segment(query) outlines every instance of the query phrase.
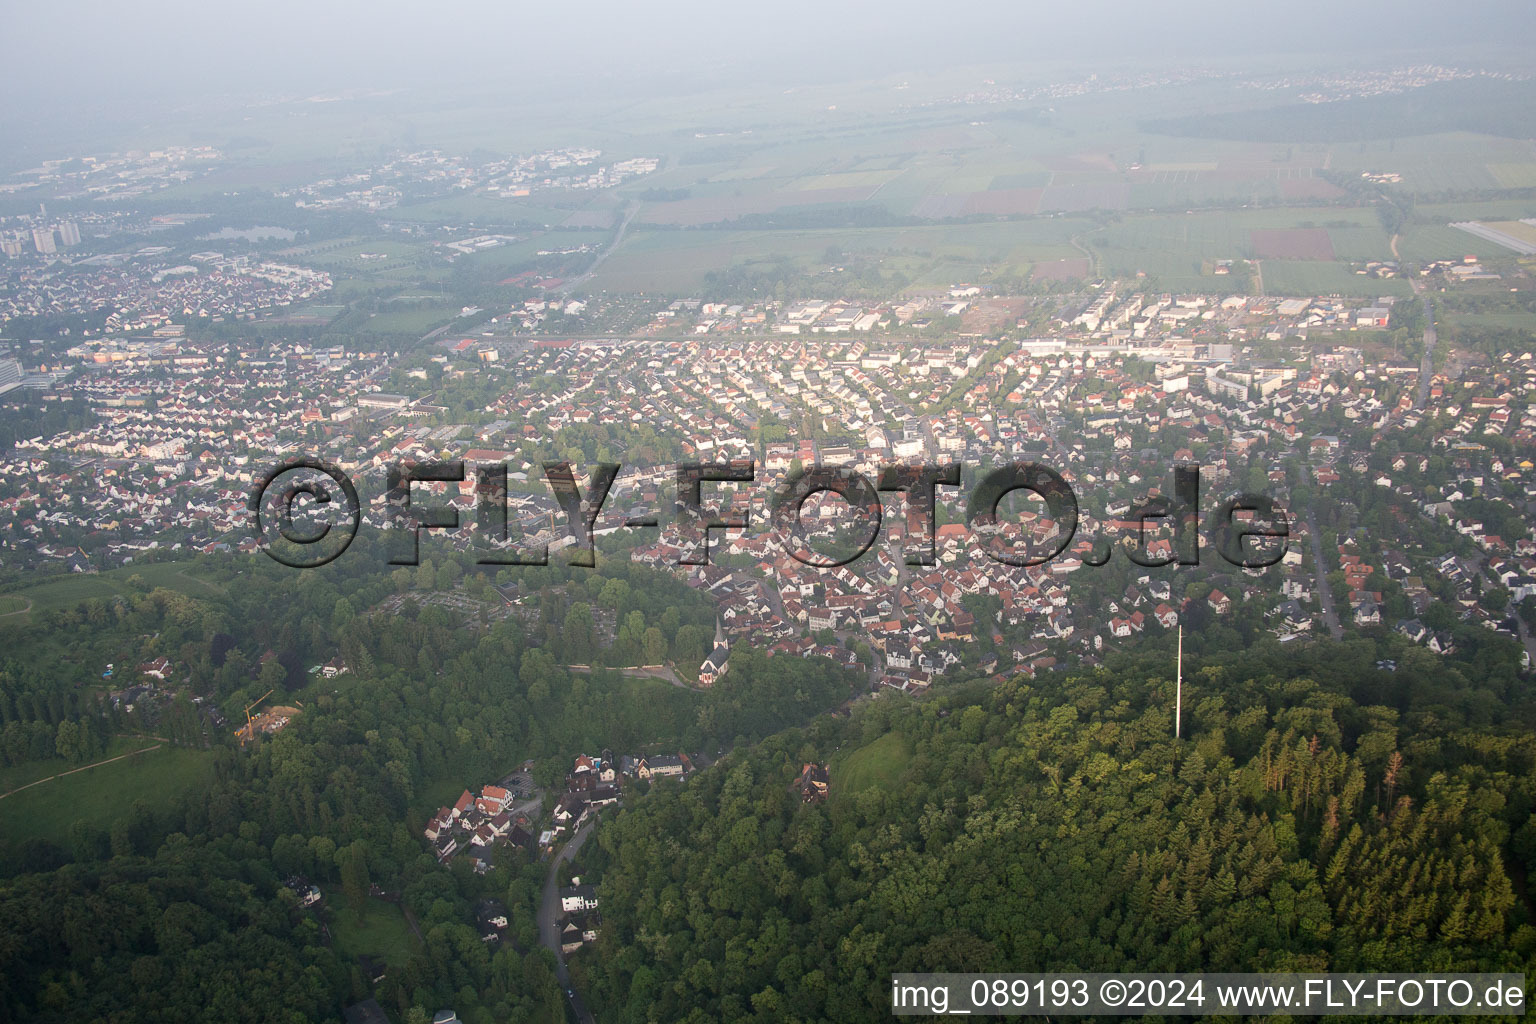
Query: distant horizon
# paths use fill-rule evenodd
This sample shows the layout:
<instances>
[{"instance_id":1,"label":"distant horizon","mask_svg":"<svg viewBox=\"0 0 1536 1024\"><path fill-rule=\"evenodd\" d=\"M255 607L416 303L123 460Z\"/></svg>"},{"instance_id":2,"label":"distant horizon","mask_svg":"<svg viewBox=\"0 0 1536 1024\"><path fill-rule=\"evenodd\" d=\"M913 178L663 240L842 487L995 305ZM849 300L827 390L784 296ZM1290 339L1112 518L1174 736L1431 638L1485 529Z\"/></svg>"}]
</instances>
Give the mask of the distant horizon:
<instances>
[{"instance_id":1,"label":"distant horizon","mask_svg":"<svg viewBox=\"0 0 1536 1024\"><path fill-rule=\"evenodd\" d=\"M393 150L442 149L466 155L477 148L504 155L524 147L491 141L510 134L532 146L592 143L604 137L660 138L664 123L690 117L689 128L730 132L809 113L843 125L899 113L906 103L938 112L967 92L1072 82L1093 76L1112 82L1117 73L1144 74L1158 70L1155 63L1126 62L1116 66L1064 61L1051 64L999 63L828 77L792 85L677 77L648 91L637 91L617 73L588 82L589 94L562 93L557 85L546 82L546 96L492 82L403 84L391 87L358 86L290 92L211 95L145 112L145 102L117 92L100 106L88 101L67 103L68 113L0 111L0 179L47 161L179 145L227 146L232 140L255 140L268 149L272 141L264 129L245 126L260 117L344 114L364 132L400 133ZM1536 74L1536 52L1504 48L1434 58L1422 51L1378 52L1344 64L1321 60L1285 71L1286 54L1265 56L1248 70L1255 78L1326 72L1382 72L1429 63L1457 69ZM1250 91L1235 95L1257 107L1292 104L1295 96ZM1228 75L1243 74L1231 58L1192 62L1188 67ZM660 119L638 134L620 111L646 109ZM1172 118L1211 113L1208 101L1192 106L1171 106L1159 114ZM319 147L306 152L306 158L353 160L358 153ZM467 139L449 111L477 114ZM611 97L623 95L623 107L613 108ZM1070 97L1050 104L1081 102Z\"/></svg>"},{"instance_id":2,"label":"distant horizon","mask_svg":"<svg viewBox=\"0 0 1536 1024\"><path fill-rule=\"evenodd\" d=\"M491 5L464 5L459 19L419 24L421 14L396 4L310 8L286 1L267 6L259 16L225 19L213 9L160 0L131 10L90 2L11 7L0 18L6 36L19 43L4 66L7 102L0 111L0 132L10 144L25 143L30 132L88 137L92 130L122 130L121 119L151 124L186 114L225 114L258 98L299 100L317 95L382 91L418 96L504 96L508 103L580 108L617 85L625 97L706 95L741 90L827 87L910 75L925 79L972 72L1036 77L1076 69L1108 73L1122 67L1217 65L1250 58L1267 64L1295 60L1308 71L1340 59L1346 66L1397 61L1523 61L1536 56L1536 32L1536 6L1508 1L1451 11L1435 4L1389 4L1380 0L1337 6L1306 0L1269 15L1208 0L1189 0L1156 9L1102 2L1044 14L1032 5L973 4L941 10L909 2L828 6L801 3L727 12L700 4L677 2L644 12L602 2L572 29L556 11L511 11Z\"/></svg>"}]
</instances>

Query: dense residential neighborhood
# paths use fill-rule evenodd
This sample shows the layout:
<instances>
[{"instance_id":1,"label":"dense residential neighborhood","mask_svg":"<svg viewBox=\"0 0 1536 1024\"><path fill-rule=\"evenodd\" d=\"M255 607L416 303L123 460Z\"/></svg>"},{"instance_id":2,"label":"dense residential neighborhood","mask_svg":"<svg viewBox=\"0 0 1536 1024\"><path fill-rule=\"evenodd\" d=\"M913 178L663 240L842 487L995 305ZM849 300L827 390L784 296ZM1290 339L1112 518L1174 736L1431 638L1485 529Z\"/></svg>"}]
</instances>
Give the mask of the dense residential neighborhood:
<instances>
[{"instance_id":1,"label":"dense residential neighborhood","mask_svg":"<svg viewBox=\"0 0 1536 1024\"><path fill-rule=\"evenodd\" d=\"M1536 487L1531 461L1536 415L1525 406L1536 380L1530 354L1459 362L1447 372L1372 357L1349 339L1370 308L1338 300L1122 295L1109 283L1082 308L1058 310L1054 337L1013 339L963 331L946 346L906 340L898 323L928 301L1017 316L1018 301L984 299L970 287L865 312L828 301L761 307L763 323L724 334L708 303L695 304L709 331L668 338L528 340L494 325L476 337L444 337L425 358L403 362L383 351L198 343L168 331L153 339L109 338L72 347L73 373L47 390L90 411L80 428L21 440L7 462L8 557L74 574L199 551L254 550L246 502L259 476L287 456L317 452L360 480L366 529L389 518L382 477L392 465L450 459L507 468L509 524L522 547L560 552L576 540L543 477L551 453L620 461L622 468L590 531L601 547L645 564L672 568L718 604L716 643L701 667L679 667L706 688L724 674L733 638L782 654L822 654L853 663L855 636L875 682L908 690L930 685L977 635L1002 643L1000 670L1032 672L1070 656L1092 660L1107 642L1176 625L1192 599L1170 590L1166 570L1094 569L1096 541L1128 542L1142 533L1137 509L1169 489L1175 466L1199 464L1203 512L1233 490L1267 494L1288 511L1289 538L1279 564L1264 572L1226 566L1204 541L1199 575L1202 614L1248 616L1282 637L1343 628L1391 628L1436 651L1448 645L1445 614L1510 629L1502 613L1536 593L1536 553L1526 522ZM954 462L965 468L965 488L939 488L931 565L921 555L923 522L891 497L879 541L860 558L832 569L810 565L771 528L775 489L800 466L850 467L874 480L886 465ZM987 557L956 503L986 470L1020 460L1058 467L1077 492L1081 513L1071 544L1046 563L1019 568ZM625 523L668 509L678 462L750 462L752 483L710 485L725 514L749 524L718 539L708 565L686 566L675 522L647 534ZM815 497L801 510L806 542L835 544L848 525L834 503ZM459 485L429 484L420 499L451 505L471 524L479 501L472 475ZM1148 564L1173 560L1175 536L1152 519L1144 544ZM1368 504L1377 526L1407 516L1424 526L1378 543L1358 516ZM1015 527L1047 549L1058 535L1051 519L1027 512ZM485 542L473 526L431 540L469 552ZM513 385L528 378L549 382L536 393ZM782 424L813 428L790 441ZM1483 587L1509 595L1493 606ZM1350 533L1335 516L1352 508Z\"/></svg>"}]
</instances>

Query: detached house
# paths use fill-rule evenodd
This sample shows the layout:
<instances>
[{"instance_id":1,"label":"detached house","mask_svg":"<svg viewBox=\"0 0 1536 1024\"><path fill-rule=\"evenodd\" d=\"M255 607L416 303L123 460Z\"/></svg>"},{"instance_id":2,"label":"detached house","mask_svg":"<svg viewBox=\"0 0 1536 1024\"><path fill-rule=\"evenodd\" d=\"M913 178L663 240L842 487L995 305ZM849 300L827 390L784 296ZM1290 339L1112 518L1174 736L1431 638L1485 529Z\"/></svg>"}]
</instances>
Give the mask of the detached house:
<instances>
[{"instance_id":1,"label":"detached house","mask_svg":"<svg viewBox=\"0 0 1536 1024\"><path fill-rule=\"evenodd\" d=\"M574 914L596 909L599 905L595 887L589 884L582 884L579 877L573 877L571 886L560 890L559 895L562 914Z\"/></svg>"},{"instance_id":2,"label":"detached house","mask_svg":"<svg viewBox=\"0 0 1536 1024\"><path fill-rule=\"evenodd\" d=\"M807 762L803 767L800 775L795 784L801 794L802 802L807 803L824 801L828 796L829 776L825 766Z\"/></svg>"},{"instance_id":3,"label":"detached house","mask_svg":"<svg viewBox=\"0 0 1536 1024\"><path fill-rule=\"evenodd\" d=\"M638 777L647 780L658 778L681 777L688 771L687 763L682 757L675 755L661 755L642 759L637 770Z\"/></svg>"}]
</instances>

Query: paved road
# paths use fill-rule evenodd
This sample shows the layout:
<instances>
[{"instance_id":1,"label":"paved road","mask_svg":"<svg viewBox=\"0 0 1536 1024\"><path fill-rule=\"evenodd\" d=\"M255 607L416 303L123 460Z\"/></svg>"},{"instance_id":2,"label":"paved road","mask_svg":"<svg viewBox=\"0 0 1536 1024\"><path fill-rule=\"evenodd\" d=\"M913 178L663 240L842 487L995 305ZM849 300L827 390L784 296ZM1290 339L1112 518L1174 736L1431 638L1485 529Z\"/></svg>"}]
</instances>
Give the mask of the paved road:
<instances>
[{"instance_id":1,"label":"paved road","mask_svg":"<svg viewBox=\"0 0 1536 1024\"><path fill-rule=\"evenodd\" d=\"M535 795L524 801L513 806L510 811L511 818L515 820L519 816L526 816L535 821L542 809L544 798L542 792Z\"/></svg>"},{"instance_id":2,"label":"paved road","mask_svg":"<svg viewBox=\"0 0 1536 1024\"><path fill-rule=\"evenodd\" d=\"M610 244L601 252L583 274L563 284L560 290L563 295L568 295L589 280L610 254L618 248L630 224L639 211L641 204L637 201L630 203L625 216Z\"/></svg>"},{"instance_id":3,"label":"paved road","mask_svg":"<svg viewBox=\"0 0 1536 1024\"><path fill-rule=\"evenodd\" d=\"M1416 409L1423 409L1426 403L1434 370L1434 353L1438 338L1434 322L1434 307L1431 299L1427 295L1422 298L1426 322L1424 332L1424 350L1421 363L1416 401Z\"/></svg>"},{"instance_id":4,"label":"paved road","mask_svg":"<svg viewBox=\"0 0 1536 1024\"><path fill-rule=\"evenodd\" d=\"M439 337L448 331L454 325L451 323L442 326L424 335L418 340L418 344L427 342Z\"/></svg>"},{"instance_id":5,"label":"paved road","mask_svg":"<svg viewBox=\"0 0 1536 1024\"><path fill-rule=\"evenodd\" d=\"M1506 614L1515 620L1520 640L1535 666L1536 664L1536 640L1512 604ZM1479 559L1479 571L1487 585L1503 588L1503 584L1496 578L1488 568L1485 560Z\"/></svg>"},{"instance_id":6,"label":"paved road","mask_svg":"<svg viewBox=\"0 0 1536 1024\"><path fill-rule=\"evenodd\" d=\"M1320 533L1317 527L1313 509L1309 506L1306 513L1306 522L1311 542L1315 568L1317 588L1322 607L1324 620L1334 640L1342 639L1343 631L1336 614L1331 587L1327 579L1327 562L1325 561Z\"/></svg>"},{"instance_id":7,"label":"paved road","mask_svg":"<svg viewBox=\"0 0 1536 1024\"><path fill-rule=\"evenodd\" d=\"M553 952L557 962L557 977L562 987L570 991L570 978L560 947L558 928L558 877L560 865L574 858L598 820L595 814L583 824L555 857L551 860L544 887L538 919L541 944ZM569 998L577 1020L583 1024L594 1024L593 1018L578 995L573 993Z\"/></svg>"},{"instance_id":8,"label":"paved road","mask_svg":"<svg viewBox=\"0 0 1536 1024\"><path fill-rule=\"evenodd\" d=\"M1095 250L1081 242L1081 236L1073 236L1069 241L1071 245L1084 255L1090 261L1090 270L1092 277L1097 278L1102 276L1099 270L1099 256Z\"/></svg>"}]
</instances>

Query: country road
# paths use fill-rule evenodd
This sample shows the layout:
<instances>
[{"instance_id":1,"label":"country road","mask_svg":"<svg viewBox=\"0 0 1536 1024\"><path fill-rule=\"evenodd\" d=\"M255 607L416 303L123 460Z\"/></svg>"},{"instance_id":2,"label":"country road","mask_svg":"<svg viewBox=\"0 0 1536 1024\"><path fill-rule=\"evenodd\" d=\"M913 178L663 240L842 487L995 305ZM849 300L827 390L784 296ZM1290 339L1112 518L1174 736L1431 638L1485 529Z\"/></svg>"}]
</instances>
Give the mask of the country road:
<instances>
[{"instance_id":1,"label":"country road","mask_svg":"<svg viewBox=\"0 0 1536 1024\"><path fill-rule=\"evenodd\" d=\"M1314 513L1310 505L1306 512L1306 521L1313 554L1318 593L1322 608L1323 617L1333 639L1338 640L1342 638L1343 632L1335 610L1333 595L1327 577L1327 564L1324 558L1321 537L1317 527Z\"/></svg>"},{"instance_id":2,"label":"country road","mask_svg":"<svg viewBox=\"0 0 1536 1024\"><path fill-rule=\"evenodd\" d=\"M570 992L569 999L577 1020L583 1024L594 1024L593 1017L578 995L570 990L570 977L560 947L558 924L559 911L558 880L560 866L574 857L596 825L597 818L594 814L587 822L580 826L567 843L551 861L544 886L538 918L538 924L541 944L553 952L557 963L556 973L560 984Z\"/></svg>"},{"instance_id":3,"label":"country road","mask_svg":"<svg viewBox=\"0 0 1536 1024\"><path fill-rule=\"evenodd\" d=\"M578 277L564 283L560 290L563 295L567 295L587 282L612 252L616 250L621 243L630 224L639 211L642 204L634 200L629 206L624 218L611 242L596 258L590 266Z\"/></svg>"},{"instance_id":4,"label":"country road","mask_svg":"<svg viewBox=\"0 0 1536 1024\"><path fill-rule=\"evenodd\" d=\"M1421 410L1425 407L1434 370L1434 354L1438 339L1434 321L1434 307L1431 299L1427 295L1423 297L1424 312L1426 320L1423 336L1424 340L1424 351L1422 356L1415 407Z\"/></svg>"},{"instance_id":5,"label":"country road","mask_svg":"<svg viewBox=\"0 0 1536 1024\"><path fill-rule=\"evenodd\" d=\"M1099 272L1099 257L1097 251L1090 246L1083 244L1080 234L1069 239L1070 244L1086 257L1090 264L1090 274L1095 278L1101 276Z\"/></svg>"},{"instance_id":6,"label":"country road","mask_svg":"<svg viewBox=\"0 0 1536 1024\"><path fill-rule=\"evenodd\" d=\"M1425 323L1423 334L1424 350L1422 355L1416 397L1415 408L1421 410L1425 407L1434 370L1434 355L1438 340L1438 336L1435 324L1434 306L1431 296L1426 292L1424 284L1416 273L1407 271L1406 275L1415 298L1422 300ZM1396 236L1393 236L1393 256L1397 257Z\"/></svg>"}]
</instances>

